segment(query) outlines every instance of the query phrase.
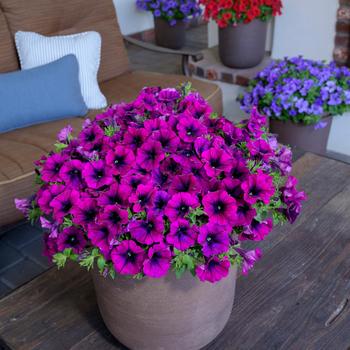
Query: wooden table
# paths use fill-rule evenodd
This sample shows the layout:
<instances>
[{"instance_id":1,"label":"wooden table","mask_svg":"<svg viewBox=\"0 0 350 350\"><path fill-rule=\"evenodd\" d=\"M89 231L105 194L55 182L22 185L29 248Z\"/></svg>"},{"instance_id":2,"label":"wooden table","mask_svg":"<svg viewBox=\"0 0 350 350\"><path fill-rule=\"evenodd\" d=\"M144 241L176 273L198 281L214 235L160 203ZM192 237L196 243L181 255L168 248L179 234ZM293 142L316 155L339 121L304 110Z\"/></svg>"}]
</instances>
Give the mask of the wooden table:
<instances>
[{"instance_id":1,"label":"wooden table","mask_svg":"<svg viewBox=\"0 0 350 350\"><path fill-rule=\"evenodd\" d=\"M239 277L237 295L231 317L223 333L204 349L219 350L250 349L293 349L300 350L309 349L350 350L350 165L307 153L295 163L294 173L300 180L300 186L308 193L309 201L305 203L303 213L294 226L287 225L274 231L262 245L264 257L248 277ZM58 272L53 268L0 301L0 336L10 349L85 350L95 349L102 350L126 348L114 340L105 327L99 315L89 275L75 268Z\"/></svg>"}]
</instances>

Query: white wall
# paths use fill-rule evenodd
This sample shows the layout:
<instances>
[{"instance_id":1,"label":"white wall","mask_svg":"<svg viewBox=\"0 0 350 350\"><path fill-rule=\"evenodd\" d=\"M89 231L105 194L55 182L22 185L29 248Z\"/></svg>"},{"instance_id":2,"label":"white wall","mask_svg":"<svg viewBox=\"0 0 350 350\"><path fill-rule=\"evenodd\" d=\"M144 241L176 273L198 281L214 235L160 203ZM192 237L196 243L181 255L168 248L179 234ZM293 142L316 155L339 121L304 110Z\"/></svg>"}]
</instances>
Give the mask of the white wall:
<instances>
[{"instance_id":1,"label":"white wall","mask_svg":"<svg viewBox=\"0 0 350 350\"><path fill-rule=\"evenodd\" d=\"M282 16L276 17L275 22L273 46L272 54L274 58L282 58L286 56L295 56L301 54L310 59L324 59L328 61L332 59L334 43L336 20L336 14L339 3L337 0L283 0L284 7Z\"/></svg>"},{"instance_id":2,"label":"white wall","mask_svg":"<svg viewBox=\"0 0 350 350\"><path fill-rule=\"evenodd\" d=\"M116 8L117 14L118 19L122 34L126 35L135 33L153 28L153 17L151 13L145 11L141 11L137 9L135 4L136 0L113 0Z\"/></svg>"}]
</instances>

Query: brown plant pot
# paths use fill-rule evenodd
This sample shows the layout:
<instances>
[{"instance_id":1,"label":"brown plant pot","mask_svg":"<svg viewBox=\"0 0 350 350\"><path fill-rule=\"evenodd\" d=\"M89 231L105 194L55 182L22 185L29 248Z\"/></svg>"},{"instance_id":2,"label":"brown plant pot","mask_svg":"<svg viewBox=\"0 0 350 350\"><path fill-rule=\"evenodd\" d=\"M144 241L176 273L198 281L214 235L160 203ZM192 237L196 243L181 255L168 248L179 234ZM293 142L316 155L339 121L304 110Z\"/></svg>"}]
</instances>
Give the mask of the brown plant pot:
<instances>
[{"instance_id":1,"label":"brown plant pot","mask_svg":"<svg viewBox=\"0 0 350 350\"><path fill-rule=\"evenodd\" d=\"M278 140L280 143L298 147L304 150L323 155L325 155L327 150L327 144L329 136L331 126L332 122L332 117L326 117L321 120L327 123L326 127L319 129L315 129L315 125L311 125L297 124L290 121L285 122L273 119L270 119L270 132L278 135Z\"/></svg>"},{"instance_id":2,"label":"brown plant pot","mask_svg":"<svg viewBox=\"0 0 350 350\"><path fill-rule=\"evenodd\" d=\"M186 38L186 23L183 21L178 21L173 27L165 20L161 18L154 18L155 28L155 41L157 45L168 48L177 50L182 48L185 44Z\"/></svg>"},{"instance_id":3,"label":"brown plant pot","mask_svg":"<svg viewBox=\"0 0 350 350\"><path fill-rule=\"evenodd\" d=\"M261 63L264 58L265 54L267 31L268 23L255 18L255 20L247 24L243 23L240 23L236 26L227 26L229 27L219 29L219 55L221 60L224 65L233 68L248 68L253 67Z\"/></svg>"},{"instance_id":4,"label":"brown plant pot","mask_svg":"<svg viewBox=\"0 0 350 350\"><path fill-rule=\"evenodd\" d=\"M189 273L185 273L179 280L172 271L165 278L157 279L146 278L138 280L117 275L115 280L102 277L94 267L92 274L99 307L103 319L107 327L116 338L130 349L135 350L197 350L209 343L223 330L229 318L232 309L235 291L237 268L232 266L229 276L214 284L207 282L203 283Z\"/></svg>"}]
</instances>

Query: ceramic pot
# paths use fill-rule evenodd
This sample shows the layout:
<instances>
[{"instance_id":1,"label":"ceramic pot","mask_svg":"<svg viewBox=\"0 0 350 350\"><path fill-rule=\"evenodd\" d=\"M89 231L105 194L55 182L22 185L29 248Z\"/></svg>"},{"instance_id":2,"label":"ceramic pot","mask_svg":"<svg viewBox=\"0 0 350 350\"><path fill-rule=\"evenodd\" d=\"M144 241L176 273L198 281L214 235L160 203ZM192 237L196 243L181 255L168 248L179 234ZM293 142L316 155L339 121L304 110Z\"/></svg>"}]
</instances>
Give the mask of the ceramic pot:
<instances>
[{"instance_id":1,"label":"ceramic pot","mask_svg":"<svg viewBox=\"0 0 350 350\"><path fill-rule=\"evenodd\" d=\"M229 276L214 284L207 282L203 283L189 273L185 273L179 280L172 271L165 278L157 279L146 278L139 280L118 276L113 280L109 277L105 278L99 274L96 267L92 273L99 308L103 319L108 329L119 341L130 349L135 350L198 350L213 340L224 328L231 313L234 297L237 271L237 267L231 267Z\"/></svg>"},{"instance_id":2,"label":"ceramic pot","mask_svg":"<svg viewBox=\"0 0 350 350\"><path fill-rule=\"evenodd\" d=\"M155 26L155 41L158 46L160 46L172 49L181 49L185 45L186 37L186 23L183 21L178 21L173 27L165 20L161 18L154 18Z\"/></svg>"},{"instance_id":3,"label":"ceramic pot","mask_svg":"<svg viewBox=\"0 0 350 350\"><path fill-rule=\"evenodd\" d=\"M223 64L231 68L248 68L253 67L261 63L264 58L265 54L267 31L268 23L255 18L255 20L247 24L243 23L240 23L236 26L227 26L229 27L219 29L219 55Z\"/></svg>"},{"instance_id":4,"label":"ceramic pot","mask_svg":"<svg viewBox=\"0 0 350 350\"><path fill-rule=\"evenodd\" d=\"M327 150L327 145L331 126L332 122L332 117L326 117L321 120L327 123L324 128L316 128L315 125L311 125L297 124L290 121L286 121L286 122L273 119L270 119L270 132L278 135L278 140L280 143L298 147L298 148L318 154L325 155Z\"/></svg>"}]
</instances>

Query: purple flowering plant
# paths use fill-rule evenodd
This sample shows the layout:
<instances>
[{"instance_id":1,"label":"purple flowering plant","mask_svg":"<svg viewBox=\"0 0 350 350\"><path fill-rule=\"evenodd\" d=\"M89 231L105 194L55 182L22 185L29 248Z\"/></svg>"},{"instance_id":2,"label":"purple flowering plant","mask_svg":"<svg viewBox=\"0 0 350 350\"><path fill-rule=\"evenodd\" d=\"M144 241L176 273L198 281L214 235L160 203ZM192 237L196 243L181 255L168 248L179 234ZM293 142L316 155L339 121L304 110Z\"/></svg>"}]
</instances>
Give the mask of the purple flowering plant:
<instances>
[{"instance_id":1,"label":"purple flowering plant","mask_svg":"<svg viewBox=\"0 0 350 350\"><path fill-rule=\"evenodd\" d=\"M242 109L249 113L254 106L257 106L258 110L265 115L274 119L285 121L290 120L296 123L302 123L307 125L319 123L323 117L330 115L340 115L350 110L350 70L345 67L339 67L333 62L328 64L322 61L315 61L306 59L302 57L294 57L274 61L257 75L250 83L247 92L240 99Z\"/></svg>"},{"instance_id":2,"label":"purple flowering plant","mask_svg":"<svg viewBox=\"0 0 350 350\"><path fill-rule=\"evenodd\" d=\"M165 19L172 27L179 21L187 21L190 16L198 17L202 11L197 0L137 0L136 2L137 8L147 11L151 11L155 17Z\"/></svg>"},{"instance_id":3,"label":"purple flowering plant","mask_svg":"<svg viewBox=\"0 0 350 350\"><path fill-rule=\"evenodd\" d=\"M288 221L293 223L299 215L305 194L296 189L297 179L291 176L291 152L289 148L279 145L274 137L265 131L266 118L253 109L250 119L237 125L214 113L206 101L187 84L177 88L145 87L134 102L113 105L92 121L87 119L77 137L73 137L71 127L64 128L58 135L56 149L36 162L37 183L41 186L33 198L16 200L17 208L32 221L39 220L44 230L45 254L61 268L70 259L89 269L96 265L103 275L114 277L116 273L136 277L160 278L172 270L179 276L187 270L202 281L216 282L228 275L230 267L234 264L241 265L243 273L247 273L261 256L261 249L246 251L240 244L246 240L261 241L270 233L274 225Z\"/></svg>"}]
</instances>

